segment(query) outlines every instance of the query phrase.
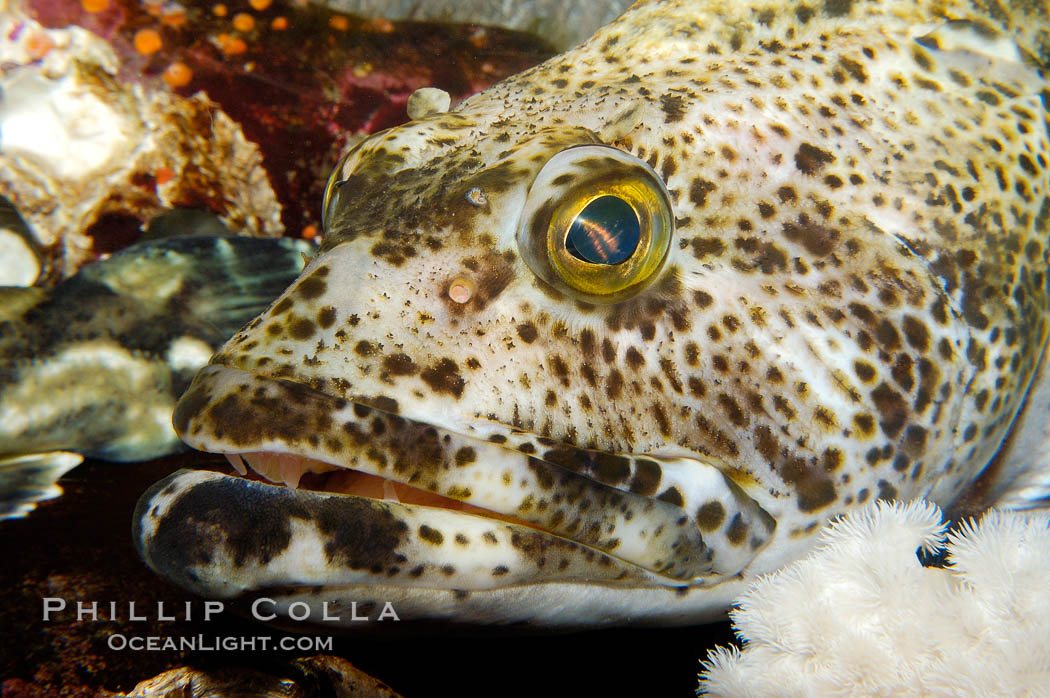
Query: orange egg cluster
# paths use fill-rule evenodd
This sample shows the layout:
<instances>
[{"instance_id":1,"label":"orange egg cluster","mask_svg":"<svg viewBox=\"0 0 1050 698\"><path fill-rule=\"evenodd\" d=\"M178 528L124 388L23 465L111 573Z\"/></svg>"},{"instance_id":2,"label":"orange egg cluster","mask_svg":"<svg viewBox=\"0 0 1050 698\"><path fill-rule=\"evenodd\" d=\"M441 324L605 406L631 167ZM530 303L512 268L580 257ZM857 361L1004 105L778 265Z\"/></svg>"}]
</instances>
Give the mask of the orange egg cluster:
<instances>
[{"instance_id":1,"label":"orange egg cluster","mask_svg":"<svg viewBox=\"0 0 1050 698\"><path fill-rule=\"evenodd\" d=\"M274 31L285 31L291 26L287 15L274 15L267 23L246 10L231 15L230 7L223 2L213 3L208 10L214 17L223 18L230 17L229 30L212 36L211 41L225 56L238 56L248 52L248 41L254 38L253 33L262 26ZM166 29L182 29L190 22L186 7L176 0L138 0L146 13L160 20L158 26L141 28L134 34L132 42L135 50L142 56L151 56L165 49L165 40L162 32ZM193 70L183 62L175 60L160 74L165 83L173 89L182 88L190 84L194 76ZM387 19L372 19L362 27L366 32L389 33L395 30L393 24ZM110 8L112 0L80 0L83 11L93 14L103 12ZM336 32L347 32L350 28L349 17L334 13L328 20L328 27ZM265 12L273 6L273 0L247 0L250 9L257 13ZM52 46L42 44L36 51L42 57ZM366 74L371 72L371 65L358 66L359 73ZM306 5L305 1L293 0L293 5Z\"/></svg>"},{"instance_id":2,"label":"orange egg cluster","mask_svg":"<svg viewBox=\"0 0 1050 698\"><path fill-rule=\"evenodd\" d=\"M163 73L162 77L167 84L173 88L185 87L192 80L193 74L192 70L182 62L176 61L168 66Z\"/></svg>"},{"instance_id":3,"label":"orange egg cluster","mask_svg":"<svg viewBox=\"0 0 1050 698\"><path fill-rule=\"evenodd\" d=\"M239 55L247 52L247 43L241 38L232 36L226 33L221 33L214 38L214 42L225 55Z\"/></svg>"},{"instance_id":4,"label":"orange egg cluster","mask_svg":"<svg viewBox=\"0 0 1050 698\"><path fill-rule=\"evenodd\" d=\"M255 20L250 14L241 12L234 16L232 23L234 29L241 32L249 32L255 27Z\"/></svg>"},{"instance_id":5,"label":"orange egg cluster","mask_svg":"<svg viewBox=\"0 0 1050 698\"><path fill-rule=\"evenodd\" d=\"M81 0L82 9L86 12L92 14L102 12L109 8L109 0Z\"/></svg>"},{"instance_id":6,"label":"orange egg cluster","mask_svg":"<svg viewBox=\"0 0 1050 698\"><path fill-rule=\"evenodd\" d=\"M151 55L157 52L163 47L163 42L160 34L156 30L149 28L145 28L136 32L133 39L133 44L136 51L143 55Z\"/></svg>"}]
</instances>

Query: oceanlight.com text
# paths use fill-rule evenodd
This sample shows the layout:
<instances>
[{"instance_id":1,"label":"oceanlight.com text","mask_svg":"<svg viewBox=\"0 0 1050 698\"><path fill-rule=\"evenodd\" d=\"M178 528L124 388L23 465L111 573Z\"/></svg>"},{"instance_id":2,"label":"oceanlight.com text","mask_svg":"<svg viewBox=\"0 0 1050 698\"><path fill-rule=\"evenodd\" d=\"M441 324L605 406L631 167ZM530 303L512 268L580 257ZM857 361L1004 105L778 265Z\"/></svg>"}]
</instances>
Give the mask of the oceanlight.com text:
<instances>
[{"instance_id":1,"label":"oceanlight.com text","mask_svg":"<svg viewBox=\"0 0 1050 698\"><path fill-rule=\"evenodd\" d=\"M117 633L109 636L107 643L109 649L116 651L185 651L198 652L221 651L227 652L236 651L268 651L329 652L333 651L333 638L316 636L287 636L275 638L270 636L215 636L199 635L179 637L169 636L131 636Z\"/></svg>"}]
</instances>

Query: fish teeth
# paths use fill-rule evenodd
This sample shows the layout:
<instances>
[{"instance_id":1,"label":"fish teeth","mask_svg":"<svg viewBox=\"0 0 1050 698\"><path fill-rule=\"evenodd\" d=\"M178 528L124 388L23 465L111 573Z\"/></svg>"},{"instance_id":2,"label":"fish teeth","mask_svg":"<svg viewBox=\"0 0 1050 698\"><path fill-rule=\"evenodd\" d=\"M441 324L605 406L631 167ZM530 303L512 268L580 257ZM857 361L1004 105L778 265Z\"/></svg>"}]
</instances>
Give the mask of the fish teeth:
<instances>
[{"instance_id":1,"label":"fish teeth","mask_svg":"<svg viewBox=\"0 0 1050 698\"><path fill-rule=\"evenodd\" d=\"M227 454L228 459L242 476L247 474L243 467L244 462L254 471L267 480L275 484L282 484L292 489L297 489L302 476L307 473L319 473L333 471L340 468L319 461L288 454L280 454L260 452L238 454Z\"/></svg>"},{"instance_id":2,"label":"fish teeth","mask_svg":"<svg viewBox=\"0 0 1050 698\"><path fill-rule=\"evenodd\" d=\"M281 481L290 489L298 489L299 482L304 472L303 467L297 463L281 457L280 464Z\"/></svg>"},{"instance_id":3,"label":"fish teeth","mask_svg":"<svg viewBox=\"0 0 1050 698\"><path fill-rule=\"evenodd\" d=\"M243 459L240 454L225 454L227 459L240 476L247 476L247 470Z\"/></svg>"},{"instance_id":4,"label":"fish teeth","mask_svg":"<svg viewBox=\"0 0 1050 698\"><path fill-rule=\"evenodd\" d=\"M281 483L280 476L280 466L276 463L273 455L262 453L246 453L241 455L249 467L268 481L277 484Z\"/></svg>"},{"instance_id":5,"label":"fish teeth","mask_svg":"<svg viewBox=\"0 0 1050 698\"><path fill-rule=\"evenodd\" d=\"M397 493L394 482L384 478L383 485L383 500L401 503L399 502L401 501Z\"/></svg>"}]
</instances>

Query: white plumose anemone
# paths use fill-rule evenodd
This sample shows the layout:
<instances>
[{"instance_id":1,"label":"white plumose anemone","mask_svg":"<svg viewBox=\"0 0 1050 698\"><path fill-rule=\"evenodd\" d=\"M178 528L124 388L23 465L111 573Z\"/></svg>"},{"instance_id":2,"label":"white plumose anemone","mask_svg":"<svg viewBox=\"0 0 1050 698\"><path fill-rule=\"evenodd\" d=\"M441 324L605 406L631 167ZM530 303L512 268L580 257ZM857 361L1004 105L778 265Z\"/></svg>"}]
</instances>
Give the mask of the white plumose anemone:
<instances>
[{"instance_id":1,"label":"white plumose anemone","mask_svg":"<svg viewBox=\"0 0 1050 698\"><path fill-rule=\"evenodd\" d=\"M741 696L886 695L1047 695L1050 688L1050 515L1045 511L1016 512L992 511L948 534L939 508L920 499L907 504L878 501L868 509L836 522L824 532L821 544L809 557L755 581L730 613L745 649L717 647L703 663L699 690L710 695ZM916 554L918 547L932 552L946 547L950 567L923 567Z\"/></svg>"}]
</instances>

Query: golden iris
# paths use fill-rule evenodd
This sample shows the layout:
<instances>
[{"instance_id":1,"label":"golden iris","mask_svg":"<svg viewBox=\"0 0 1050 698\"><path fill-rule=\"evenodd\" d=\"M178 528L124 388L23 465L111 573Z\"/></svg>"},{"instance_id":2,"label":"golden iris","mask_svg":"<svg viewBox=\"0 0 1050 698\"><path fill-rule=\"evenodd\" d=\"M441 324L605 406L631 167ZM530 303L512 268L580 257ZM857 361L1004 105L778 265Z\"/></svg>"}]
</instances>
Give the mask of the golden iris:
<instances>
[{"instance_id":1,"label":"golden iris","mask_svg":"<svg viewBox=\"0 0 1050 698\"><path fill-rule=\"evenodd\" d=\"M565 150L552 157L537 176L528 198L519 235L519 245L526 261L537 275L556 288L582 301L607 304L620 302L640 293L658 278L668 257L673 229L673 219L669 197L663 183L648 165L629 154L607 146L582 146Z\"/></svg>"}]
</instances>

